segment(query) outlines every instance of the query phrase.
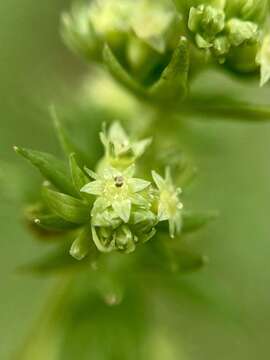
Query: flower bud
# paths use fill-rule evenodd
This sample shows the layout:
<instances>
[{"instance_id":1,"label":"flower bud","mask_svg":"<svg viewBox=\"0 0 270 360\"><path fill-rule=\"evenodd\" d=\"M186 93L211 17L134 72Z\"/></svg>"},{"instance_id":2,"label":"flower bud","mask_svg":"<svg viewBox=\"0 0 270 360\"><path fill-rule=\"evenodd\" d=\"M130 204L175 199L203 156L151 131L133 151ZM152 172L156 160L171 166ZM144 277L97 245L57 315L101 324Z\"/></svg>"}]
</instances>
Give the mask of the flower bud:
<instances>
[{"instance_id":1,"label":"flower bud","mask_svg":"<svg viewBox=\"0 0 270 360\"><path fill-rule=\"evenodd\" d=\"M137 141L132 141L122 127L119 122L114 122L110 127L108 131L104 128L100 135L101 141L104 147L105 151L105 155L100 164L98 168L102 173L103 168L109 165L118 169L123 170L129 166L144 153L147 148L151 143L151 138L149 138Z\"/></svg>"},{"instance_id":2,"label":"flower bud","mask_svg":"<svg viewBox=\"0 0 270 360\"><path fill-rule=\"evenodd\" d=\"M62 18L62 32L63 38L67 45L74 51L80 54L89 60L97 60L102 63L102 49L106 43L115 55L120 64L126 68L134 77L145 85L151 83L156 80L155 76L157 69L163 70L168 63L168 60L177 45L182 28L180 15L176 10L171 0L159 0L154 2L150 0L94 0L87 6L78 7L72 9L70 14L64 14Z\"/></svg>"},{"instance_id":3,"label":"flower bud","mask_svg":"<svg viewBox=\"0 0 270 360\"><path fill-rule=\"evenodd\" d=\"M72 7L71 13L63 13L61 20L61 34L64 41L69 48L76 53L83 56L85 58L98 59L100 56L102 47L97 34L89 18L88 6L77 6Z\"/></svg>"},{"instance_id":4,"label":"flower bud","mask_svg":"<svg viewBox=\"0 0 270 360\"><path fill-rule=\"evenodd\" d=\"M226 30L228 33L228 39L232 47L237 47L244 44L253 44L259 41L259 32L258 25L252 22L239 20L240 19L233 18L228 21L226 25Z\"/></svg>"},{"instance_id":5,"label":"flower bud","mask_svg":"<svg viewBox=\"0 0 270 360\"><path fill-rule=\"evenodd\" d=\"M190 10L188 23L188 27L190 31L196 34L195 39L196 43L199 48L208 48L212 46L212 42L217 34L221 32L224 28L225 22L225 15L223 11L208 5L201 5L196 8L192 7Z\"/></svg>"},{"instance_id":6,"label":"flower bud","mask_svg":"<svg viewBox=\"0 0 270 360\"><path fill-rule=\"evenodd\" d=\"M188 23L188 27L194 36L194 40L197 46L201 49L207 49L219 63L224 63L234 70L241 72L252 72L258 69L258 64L256 58L261 46L261 41L265 28L265 23L268 10L268 2L265 0L252 1L240 0L230 0L222 2L214 2L204 1L196 7L191 7L189 12Z\"/></svg>"}]
</instances>

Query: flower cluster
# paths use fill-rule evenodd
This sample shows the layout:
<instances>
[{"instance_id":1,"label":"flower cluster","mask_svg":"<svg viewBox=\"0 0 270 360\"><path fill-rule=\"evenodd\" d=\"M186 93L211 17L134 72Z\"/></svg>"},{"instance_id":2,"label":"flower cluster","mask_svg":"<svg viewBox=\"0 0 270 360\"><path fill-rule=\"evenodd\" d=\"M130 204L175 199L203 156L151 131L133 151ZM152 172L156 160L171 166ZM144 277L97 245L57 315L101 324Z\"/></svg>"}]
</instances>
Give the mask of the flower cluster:
<instances>
[{"instance_id":1,"label":"flower cluster","mask_svg":"<svg viewBox=\"0 0 270 360\"><path fill-rule=\"evenodd\" d=\"M35 226L50 232L60 232L75 231L76 237L72 244L70 251L71 255L79 260L86 257L93 243L100 252L109 252L116 250L126 253L133 252L138 244L148 242L156 233L156 227L159 222L168 221L169 225L169 231L171 238L180 233L182 221L182 204L179 197L181 191L174 187L169 170L166 171L165 180L153 170L153 182L135 176L136 170L136 161L144 152L152 140L131 141L119 122L114 122L106 133L105 128L100 135L105 151L104 157L98 163L95 172L82 165L75 153L69 154L71 181L61 162L48 154L16 147L15 151L29 160L33 165L37 167L47 180L43 188L43 203L31 215Z\"/></svg>"},{"instance_id":2,"label":"flower cluster","mask_svg":"<svg viewBox=\"0 0 270 360\"><path fill-rule=\"evenodd\" d=\"M94 180L83 187L80 191L96 196L96 198L91 213L91 219L93 239L100 251L110 251L115 248L129 252L133 251L137 242L142 241L144 242L150 239L155 233L154 226L157 222L156 216L151 210L151 204L152 196L149 182L145 180L133 177L135 172L135 165L133 164L124 171L120 171L115 168L110 167L106 167L100 175L90 172Z\"/></svg>"},{"instance_id":3,"label":"flower cluster","mask_svg":"<svg viewBox=\"0 0 270 360\"><path fill-rule=\"evenodd\" d=\"M196 66L198 58L205 59L205 51L208 55L209 64L214 60L237 72L246 73L261 71L261 85L268 81L270 74L269 39L269 28L267 24L269 9L268 0L203 0L199 1L169 0L160 0L156 1L148 0L94 0L87 5L81 6L74 6L70 13L65 13L62 18L62 34L66 43L70 48L91 61L95 60L99 63L105 62L115 77L130 88L132 79L136 81L137 85L131 87L138 91L138 85L148 88L154 86L161 79L167 79L172 69L166 69L173 62L174 84L179 84L174 88L172 80L169 85L180 97L186 93L186 78L188 73L198 73ZM180 52L176 53L181 43L180 39L190 39L191 49L186 45ZM193 42L198 50L205 50L198 53L194 51Z\"/></svg>"},{"instance_id":4,"label":"flower cluster","mask_svg":"<svg viewBox=\"0 0 270 360\"><path fill-rule=\"evenodd\" d=\"M105 127L100 134L100 138L105 150L104 159L99 163L99 168L106 166L115 166L119 169L124 169L132 164L144 153L147 148L151 143L152 139L150 138L145 139L138 141L132 141L119 123L120 122L114 122L110 127L107 132Z\"/></svg>"},{"instance_id":5,"label":"flower cluster","mask_svg":"<svg viewBox=\"0 0 270 360\"><path fill-rule=\"evenodd\" d=\"M181 25L180 17L171 1L172 0L161 0L157 1L145 0L94 0L87 5L81 6L74 6L70 14L66 12L62 18L62 34L65 41L69 47L86 58L91 60L95 59L98 61L102 61L102 51L104 44L108 45L112 51L116 54L119 61L124 66L143 83L148 83L154 80L154 74L158 68L164 66L168 62L168 58L177 45L179 37L179 29Z\"/></svg>"},{"instance_id":6,"label":"flower cluster","mask_svg":"<svg viewBox=\"0 0 270 360\"><path fill-rule=\"evenodd\" d=\"M261 40L263 36L264 25L266 13L262 14L254 9L254 5L259 6L253 2L219 1L214 5L210 5L207 1L198 6L190 8L189 14L188 25L189 30L194 34L195 42L200 49L209 49L212 53L217 58L220 63L227 61L229 65L238 70L244 72L252 71L258 67L256 60L256 55L261 45ZM265 7L265 1L260 1L261 8Z\"/></svg>"},{"instance_id":7,"label":"flower cluster","mask_svg":"<svg viewBox=\"0 0 270 360\"><path fill-rule=\"evenodd\" d=\"M137 243L143 243L151 239L156 233L155 226L161 221L168 220L170 224L170 234L173 238L175 233L180 233L181 208L177 192L174 188L170 177L163 181L159 175L153 172L153 177L157 188L149 181L135 177L136 167L136 159L142 155L151 142L151 138L132 142L119 123L114 122L108 132L104 129L100 137L105 149L104 157L97 166L97 174L86 168L87 173L93 180L82 187L81 192L96 197L91 212L91 224L93 240L100 251L107 252L115 249L129 253L134 251ZM172 225L177 222L177 226Z\"/></svg>"}]
</instances>

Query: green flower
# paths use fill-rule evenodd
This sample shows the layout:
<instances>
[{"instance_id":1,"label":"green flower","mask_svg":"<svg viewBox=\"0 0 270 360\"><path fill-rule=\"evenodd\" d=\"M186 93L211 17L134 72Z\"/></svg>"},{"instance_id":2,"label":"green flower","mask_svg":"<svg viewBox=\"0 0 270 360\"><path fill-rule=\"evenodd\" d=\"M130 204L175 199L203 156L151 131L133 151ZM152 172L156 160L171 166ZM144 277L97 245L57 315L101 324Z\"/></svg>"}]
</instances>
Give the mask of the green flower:
<instances>
[{"instance_id":1,"label":"green flower","mask_svg":"<svg viewBox=\"0 0 270 360\"><path fill-rule=\"evenodd\" d=\"M160 53L164 53L169 44L171 34L170 30L174 29L175 24L179 22L180 16L176 12L174 7L170 1L157 1L141 0L136 2L135 12L131 18L131 27L139 39L143 40L151 47L155 50Z\"/></svg>"},{"instance_id":2,"label":"green flower","mask_svg":"<svg viewBox=\"0 0 270 360\"><path fill-rule=\"evenodd\" d=\"M112 33L118 31L127 31L129 28L129 23L134 5L131 0L124 0L126 1L118 0L100 0L98 1L93 1L90 5L88 13L89 15L89 19L93 26L97 34L105 39Z\"/></svg>"},{"instance_id":3,"label":"green flower","mask_svg":"<svg viewBox=\"0 0 270 360\"><path fill-rule=\"evenodd\" d=\"M110 252L114 250L117 250L128 254L132 252L136 249L136 245L140 242L143 243L149 240L154 236L156 232L154 228L147 232L143 233L142 232L138 233L134 232L132 225L122 224L114 230L112 227L98 227L92 226L92 234L93 240L98 249L102 252Z\"/></svg>"},{"instance_id":4,"label":"green flower","mask_svg":"<svg viewBox=\"0 0 270 360\"><path fill-rule=\"evenodd\" d=\"M258 70L258 53L260 51L262 40L266 27L267 14L269 10L267 0L252 1L240 0L229 0L225 1L205 1L198 6L189 8L188 27L193 34L195 42L199 49L207 49L219 63L224 63L234 70L244 73L253 72Z\"/></svg>"},{"instance_id":5,"label":"green flower","mask_svg":"<svg viewBox=\"0 0 270 360\"><path fill-rule=\"evenodd\" d=\"M154 171L152 171L152 176L155 183L158 189L159 198L158 199L158 220L163 221L168 220L169 224L169 229L170 235L173 239L176 233L180 233L181 228L182 224L182 213L183 205L179 199L179 195L181 192L181 188L175 188L174 184L173 184L169 168L167 168L166 171L165 178L163 178L158 174Z\"/></svg>"},{"instance_id":6,"label":"green flower","mask_svg":"<svg viewBox=\"0 0 270 360\"><path fill-rule=\"evenodd\" d=\"M105 253L116 251L128 254L134 251L138 245L146 242L153 238L156 233L158 223L165 220L169 221L170 236L181 231L185 233L196 230L204 225L212 217L207 214L199 214L188 212L182 214L182 205L179 199L179 189L174 188L169 171L167 169L165 180L153 171L153 177L158 188L154 188L150 182L139 178L134 178L135 170L135 163L123 170L108 166L104 168L102 172L95 173L84 167L85 162L81 156L82 152L78 148L78 154L70 153L70 148L63 147L69 158L69 172L62 161L49 154L19 147L14 147L15 151L26 159L39 170L46 180L43 184L40 201L29 208L26 212L27 222L36 233L46 239L60 236L64 242L49 261L54 263L48 267L55 266L55 259L59 259L64 267L75 264L66 257L70 255L77 260L83 260L83 263L94 266L99 260L98 251ZM144 146L131 142L119 124L115 123L109 133L110 142L115 147L115 151L118 156L122 155L122 147L118 145L123 142L126 149L132 149L135 154L140 155ZM57 129L62 140L65 133L59 125ZM66 144L72 145L71 138L65 136ZM184 224L181 230L182 215ZM41 268L45 266L41 262ZM158 230L162 231L162 227Z\"/></svg>"},{"instance_id":7,"label":"green flower","mask_svg":"<svg viewBox=\"0 0 270 360\"><path fill-rule=\"evenodd\" d=\"M135 165L133 164L123 172L111 167L105 168L101 176L88 170L89 175L96 180L85 185L81 190L83 192L97 196L97 197L92 210L92 217L95 218L101 212L111 207L120 219L125 223L129 222L132 205L138 205L146 208L150 206L146 198L141 193L150 186L150 182L133 177L135 172Z\"/></svg>"},{"instance_id":8,"label":"green flower","mask_svg":"<svg viewBox=\"0 0 270 360\"><path fill-rule=\"evenodd\" d=\"M147 86L152 85L160 76L162 72L168 64L168 60L177 46L183 25L181 22L181 15L176 10L171 0L160 0L156 1L146 0L94 0L87 5L71 9L71 13L65 13L62 18L62 36L67 46L77 53L82 55L89 61L96 60L101 63L105 60L103 50L106 44L115 56L119 66L122 66L127 71L140 83ZM157 69L160 69L160 75L156 76Z\"/></svg>"},{"instance_id":9,"label":"green flower","mask_svg":"<svg viewBox=\"0 0 270 360\"><path fill-rule=\"evenodd\" d=\"M114 122L109 129L107 133L105 128L100 134L101 141L104 146L105 150L105 166L110 165L117 168L123 169L129 166L138 158L143 155L147 147L151 144L152 140L150 138L139 141L131 141L125 131L122 127L119 122Z\"/></svg>"},{"instance_id":10,"label":"green flower","mask_svg":"<svg viewBox=\"0 0 270 360\"><path fill-rule=\"evenodd\" d=\"M215 38L215 36L223 30L225 25L225 15L223 10L218 9L211 6L202 4L197 7L191 7L189 14L188 27L190 31L196 34L195 39L196 43L199 48L208 48L212 46L212 42Z\"/></svg>"},{"instance_id":11,"label":"green flower","mask_svg":"<svg viewBox=\"0 0 270 360\"><path fill-rule=\"evenodd\" d=\"M228 21L226 26L228 33L228 38L231 45L236 47L241 45L245 43L247 43L251 44L257 42L259 39L259 29L257 24L249 21L245 21L234 18Z\"/></svg>"}]
</instances>

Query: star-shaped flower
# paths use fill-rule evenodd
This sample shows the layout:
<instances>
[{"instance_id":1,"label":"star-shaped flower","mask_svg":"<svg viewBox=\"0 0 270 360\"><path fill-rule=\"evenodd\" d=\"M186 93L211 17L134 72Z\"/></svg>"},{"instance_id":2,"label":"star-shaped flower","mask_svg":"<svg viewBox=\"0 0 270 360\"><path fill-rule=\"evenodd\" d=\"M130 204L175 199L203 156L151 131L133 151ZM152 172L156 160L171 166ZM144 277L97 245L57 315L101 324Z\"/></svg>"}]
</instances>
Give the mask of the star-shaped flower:
<instances>
[{"instance_id":1,"label":"star-shaped flower","mask_svg":"<svg viewBox=\"0 0 270 360\"><path fill-rule=\"evenodd\" d=\"M92 210L92 217L94 218L98 216L108 208L112 207L116 215L125 223L129 222L132 205L140 206L147 209L150 205L145 195L140 193L150 186L150 182L133 177L135 172L135 165L132 165L123 172L111 167L104 168L102 175L99 175L87 169L88 174L95 180L85 185L81 190L83 192L97 196L97 197Z\"/></svg>"},{"instance_id":2,"label":"star-shaped flower","mask_svg":"<svg viewBox=\"0 0 270 360\"><path fill-rule=\"evenodd\" d=\"M146 148L150 145L152 140L150 138L139 141L131 141L129 137L125 131L122 127L119 122L114 122L109 129L107 133L105 129L101 132L100 137L105 149L105 154L111 165L113 166L119 163L119 160L122 160L124 165L125 163L129 164L139 157L145 152Z\"/></svg>"},{"instance_id":3,"label":"star-shaped flower","mask_svg":"<svg viewBox=\"0 0 270 360\"><path fill-rule=\"evenodd\" d=\"M155 183L159 191L158 210L158 217L159 221L163 221L168 220L169 224L169 228L170 236L174 237L175 233L179 233L181 229L182 221L182 211L183 205L179 199L179 195L181 192L181 188L175 188L174 184L173 184L169 168L166 168L165 178L163 178L158 174L154 171L152 171L152 176Z\"/></svg>"}]
</instances>

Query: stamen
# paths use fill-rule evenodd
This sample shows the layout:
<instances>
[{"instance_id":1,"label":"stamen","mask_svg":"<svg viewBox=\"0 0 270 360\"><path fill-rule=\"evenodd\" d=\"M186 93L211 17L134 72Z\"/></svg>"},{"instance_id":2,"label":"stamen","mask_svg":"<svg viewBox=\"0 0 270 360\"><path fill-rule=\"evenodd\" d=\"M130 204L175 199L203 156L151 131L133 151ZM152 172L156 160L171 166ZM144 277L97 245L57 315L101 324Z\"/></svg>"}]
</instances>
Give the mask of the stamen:
<instances>
[{"instance_id":1,"label":"stamen","mask_svg":"<svg viewBox=\"0 0 270 360\"><path fill-rule=\"evenodd\" d=\"M115 186L118 187L122 187L124 183L124 179L123 176L117 176L114 178L115 184Z\"/></svg>"}]
</instances>

